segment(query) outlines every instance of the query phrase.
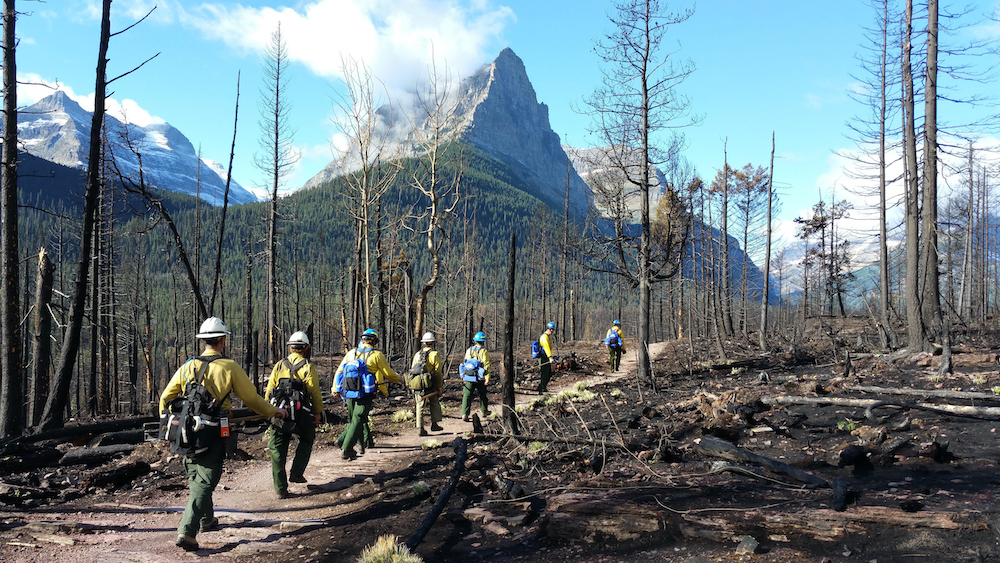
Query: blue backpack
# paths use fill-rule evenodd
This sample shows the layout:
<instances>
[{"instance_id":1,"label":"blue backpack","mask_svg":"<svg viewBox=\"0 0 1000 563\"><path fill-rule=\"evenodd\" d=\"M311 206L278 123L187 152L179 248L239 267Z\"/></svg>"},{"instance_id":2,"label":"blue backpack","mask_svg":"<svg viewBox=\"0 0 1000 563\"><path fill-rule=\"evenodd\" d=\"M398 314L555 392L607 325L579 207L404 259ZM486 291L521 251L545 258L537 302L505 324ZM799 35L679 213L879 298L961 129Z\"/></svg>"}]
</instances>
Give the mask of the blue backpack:
<instances>
[{"instance_id":1,"label":"blue backpack","mask_svg":"<svg viewBox=\"0 0 1000 563\"><path fill-rule=\"evenodd\" d=\"M539 341L538 340L531 342L531 356L533 359L542 357L544 351Z\"/></svg>"},{"instance_id":2,"label":"blue backpack","mask_svg":"<svg viewBox=\"0 0 1000 563\"><path fill-rule=\"evenodd\" d=\"M485 380L485 369L482 363L479 359L473 357L464 360L459 367L459 372L462 377L463 381L470 382L475 382ZM478 346L473 346L468 350L476 355L482 348Z\"/></svg>"},{"instance_id":3,"label":"blue backpack","mask_svg":"<svg viewBox=\"0 0 1000 563\"><path fill-rule=\"evenodd\" d=\"M622 340L618 332L613 330L609 330L605 340L605 345L609 347L622 347Z\"/></svg>"},{"instance_id":4,"label":"blue backpack","mask_svg":"<svg viewBox=\"0 0 1000 563\"><path fill-rule=\"evenodd\" d=\"M367 365L367 359L372 350L362 353L359 347L356 351L355 358L347 362L344 367L343 374L343 396L348 399L355 399L369 396L375 394L377 387L377 382L374 375L369 372Z\"/></svg>"}]
</instances>

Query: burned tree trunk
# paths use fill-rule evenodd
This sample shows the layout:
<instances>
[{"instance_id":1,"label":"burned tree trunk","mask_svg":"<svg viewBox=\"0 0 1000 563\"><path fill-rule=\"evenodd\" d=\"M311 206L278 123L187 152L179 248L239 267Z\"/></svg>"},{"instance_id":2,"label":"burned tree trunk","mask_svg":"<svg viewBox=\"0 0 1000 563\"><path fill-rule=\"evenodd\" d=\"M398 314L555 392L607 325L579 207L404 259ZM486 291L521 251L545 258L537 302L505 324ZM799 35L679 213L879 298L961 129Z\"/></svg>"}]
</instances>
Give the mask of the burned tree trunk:
<instances>
[{"instance_id":1,"label":"burned tree trunk","mask_svg":"<svg viewBox=\"0 0 1000 563\"><path fill-rule=\"evenodd\" d=\"M48 394L50 385L49 370L51 362L51 340L50 336L51 326L50 303L53 290L53 279L55 267L43 248L39 253L38 274L36 286L33 355L34 362L31 379L29 420L31 425L35 425L39 422L45 398Z\"/></svg>"}]
</instances>

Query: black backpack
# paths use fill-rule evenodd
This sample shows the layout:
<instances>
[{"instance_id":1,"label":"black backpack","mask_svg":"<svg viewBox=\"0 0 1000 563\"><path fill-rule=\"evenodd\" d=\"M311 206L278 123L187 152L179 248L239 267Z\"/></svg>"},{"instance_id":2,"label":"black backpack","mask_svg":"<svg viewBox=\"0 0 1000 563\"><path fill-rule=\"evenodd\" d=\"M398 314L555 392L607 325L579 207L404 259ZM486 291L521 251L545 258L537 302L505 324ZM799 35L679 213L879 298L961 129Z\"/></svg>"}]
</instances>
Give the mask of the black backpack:
<instances>
[{"instance_id":1,"label":"black backpack","mask_svg":"<svg viewBox=\"0 0 1000 563\"><path fill-rule=\"evenodd\" d=\"M289 377L280 379L275 389L271 392L270 401L275 407L287 409L289 415L288 419L276 421L275 427L287 433L293 431L294 424L313 418L313 408L311 396L307 393L304 383L304 379L296 377L297 372L304 367L308 367L308 360L305 359L294 365L285 357L282 362L289 371Z\"/></svg>"},{"instance_id":2,"label":"black backpack","mask_svg":"<svg viewBox=\"0 0 1000 563\"><path fill-rule=\"evenodd\" d=\"M170 441L170 452L187 456L198 455L221 440L220 425L222 401L215 397L211 393L202 383L209 364L223 356L197 356L189 360L198 360L202 362L194 380L186 380L186 393L173 398L167 405L167 412L161 415L161 424L164 428L164 438Z\"/></svg>"}]
</instances>

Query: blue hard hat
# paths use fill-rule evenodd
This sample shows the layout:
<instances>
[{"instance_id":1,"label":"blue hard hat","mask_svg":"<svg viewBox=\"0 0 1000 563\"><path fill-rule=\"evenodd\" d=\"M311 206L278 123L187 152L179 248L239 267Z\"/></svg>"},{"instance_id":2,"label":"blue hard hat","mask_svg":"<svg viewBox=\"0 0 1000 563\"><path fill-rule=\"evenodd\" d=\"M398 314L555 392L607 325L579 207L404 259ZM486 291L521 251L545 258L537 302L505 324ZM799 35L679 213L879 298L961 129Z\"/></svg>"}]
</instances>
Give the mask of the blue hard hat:
<instances>
[{"instance_id":1,"label":"blue hard hat","mask_svg":"<svg viewBox=\"0 0 1000 563\"><path fill-rule=\"evenodd\" d=\"M363 338L368 338L378 340L379 336L377 331L373 329L369 328L364 331L361 336Z\"/></svg>"},{"instance_id":2,"label":"blue hard hat","mask_svg":"<svg viewBox=\"0 0 1000 563\"><path fill-rule=\"evenodd\" d=\"M621 324L619 320L617 320L617 319L613 321L613 325L619 325Z\"/></svg>"},{"instance_id":3,"label":"blue hard hat","mask_svg":"<svg viewBox=\"0 0 1000 563\"><path fill-rule=\"evenodd\" d=\"M486 337L485 333L480 331L481 332L477 332L473 338L473 341L478 342L484 342L486 341Z\"/></svg>"},{"instance_id":4,"label":"blue hard hat","mask_svg":"<svg viewBox=\"0 0 1000 563\"><path fill-rule=\"evenodd\" d=\"M556 324L553 322L548 322L546 326L547 329L554 329L556 328Z\"/></svg>"}]
</instances>

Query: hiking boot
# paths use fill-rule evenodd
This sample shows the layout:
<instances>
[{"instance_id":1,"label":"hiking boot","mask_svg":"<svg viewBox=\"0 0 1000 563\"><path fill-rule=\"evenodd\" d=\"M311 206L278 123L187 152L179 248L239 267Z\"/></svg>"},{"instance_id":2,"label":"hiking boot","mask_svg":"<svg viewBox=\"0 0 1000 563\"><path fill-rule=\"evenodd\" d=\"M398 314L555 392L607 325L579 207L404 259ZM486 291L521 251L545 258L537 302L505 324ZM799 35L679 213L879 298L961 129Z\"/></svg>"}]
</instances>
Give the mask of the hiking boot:
<instances>
[{"instance_id":1,"label":"hiking boot","mask_svg":"<svg viewBox=\"0 0 1000 563\"><path fill-rule=\"evenodd\" d=\"M339 448L341 448L343 445L343 441L342 439L338 437L335 441L335 446Z\"/></svg>"},{"instance_id":2,"label":"hiking boot","mask_svg":"<svg viewBox=\"0 0 1000 563\"><path fill-rule=\"evenodd\" d=\"M199 545L195 539L189 536L185 535L178 535L178 536L175 542L176 546L180 547L186 551L196 551L199 549Z\"/></svg>"},{"instance_id":3,"label":"hiking boot","mask_svg":"<svg viewBox=\"0 0 1000 563\"><path fill-rule=\"evenodd\" d=\"M212 518L201 521L200 528L200 532L207 532L217 530L219 526L219 521L217 517L212 517Z\"/></svg>"},{"instance_id":4,"label":"hiking boot","mask_svg":"<svg viewBox=\"0 0 1000 563\"><path fill-rule=\"evenodd\" d=\"M353 449L344 450L341 455L342 459L350 461L356 460L357 456L357 452Z\"/></svg>"},{"instance_id":5,"label":"hiking boot","mask_svg":"<svg viewBox=\"0 0 1000 563\"><path fill-rule=\"evenodd\" d=\"M418 435L422 437L429 435L426 429L422 427L423 428L420 428Z\"/></svg>"},{"instance_id":6,"label":"hiking boot","mask_svg":"<svg viewBox=\"0 0 1000 563\"><path fill-rule=\"evenodd\" d=\"M307 482L306 478L302 475L291 475L293 476L289 476L288 480L289 482L298 483L305 483Z\"/></svg>"},{"instance_id":7,"label":"hiking boot","mask_svg":"<svg viewBox=\"0 0 1000 563\"><path fill-rule=\"evenodd\" d=\"M366 453L366 449L367 449L365 444L363 441L358 443L359 453L360 455L364 455Z\"/></svg>"},{"instance_id":8,"label":"hiking boot","mask_svg":"<svg viewBox=\"0 0 1000 563\"><path fill-rule=\"evenodd\" d=\"M467 415L462 418L463 422L470 422L470 417Z\"/></svg>"},{"instance_id":9,"label":"hiking boot","mask_svg":"<svg viewBox=\"0 0 1000 563\"><path fill-rule=\"evenodd\" d=\"M444 430L443 429L443 427L436 423L432 423L431 427L431 431L435 431L435 432Z\"/></svg>"},{"instance_id":10,"label":"hiking boot","mask_svg":"<svg viewBox=\"0 0 1000 563\"><path fill-rule=\"evenodd\" d=\"M279 491L275 493L279 500L280 499L286 499L290 497L290 494L286 491Z\"/></svg>"}]
</instances>

